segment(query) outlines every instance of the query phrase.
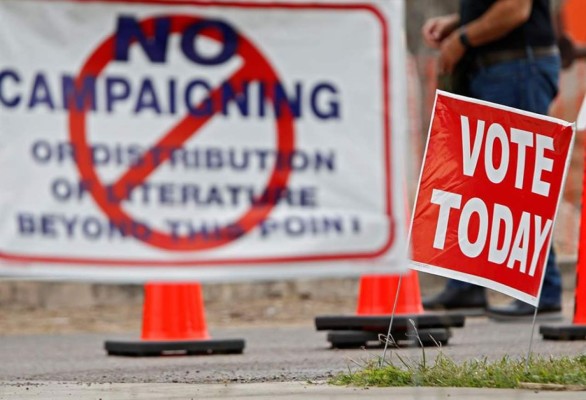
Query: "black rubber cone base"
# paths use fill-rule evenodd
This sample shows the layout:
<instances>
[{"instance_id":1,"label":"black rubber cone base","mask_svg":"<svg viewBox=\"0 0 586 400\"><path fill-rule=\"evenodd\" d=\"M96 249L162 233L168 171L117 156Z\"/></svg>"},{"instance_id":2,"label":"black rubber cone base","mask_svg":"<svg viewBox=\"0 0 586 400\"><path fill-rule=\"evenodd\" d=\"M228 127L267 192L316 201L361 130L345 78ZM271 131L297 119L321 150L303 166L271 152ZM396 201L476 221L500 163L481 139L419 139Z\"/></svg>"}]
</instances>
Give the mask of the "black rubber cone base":
<instances>
[{"instance_id":1,"label":"black rubber cone base","mask_svg":"<svg viewBox=\"0 0 586 400\"><path fill-rule=\"evenodd\" d=\"M240 354L244 351L245 344L244 340L238 339L231 339L219 340L216 339L212 340L166 341L149 341L145 340L135 341L105 341L105 349L109 355L136 357L148 357L172 355L201 355L224 354Z\"/></svg>"},{"instance_id":2,"label":"black rubber cone base","mask_svg":"<svg viewBox=\"0 0 586 400\"><path fill-rule=\"evenodd\" d=\"M391 316L319 316L315 318L315 325L317 330L353 330L372 331L378 333L386 333L390 324ZM392 328L393 332L405 332L413 327L412 320L418 330L438 328L463 327L465 323L465 316L458 314L418 314L416 315L396 315L393 319L393 324Z\"/></svg>"},{"instance_id":3,"label":"black rubber cone base","mask_svg":"<svg viewBox=\"0 0 586 400\"><path fill-rule=\"evenodd\" d=\"M542 336L544 340L556 340L561 341L582 340L586 340L586 325L569 325L565 326L557 325L553 325L551 326L541 326L539 331Z\"/></svg>"},{"instance_id":4,"label":"black rubber cone base","mask_svg":"<svg viewBox=\"0 0 586 400\"><path fill-rule=\"evenodd\" d=\"M432 329L418 329L417 332L413 331L405 332L391 332L392 336L391 347L404 346L430 346L447 345L448 341L451 336L451 330L444 328L434 328ZM380 347L384 346L386 338L386 333L382 334L374 332L362 331L333 331L328 333L326 341L330 342L332 347L340 349L371 347Z\"/></svg>"}]
</instances>

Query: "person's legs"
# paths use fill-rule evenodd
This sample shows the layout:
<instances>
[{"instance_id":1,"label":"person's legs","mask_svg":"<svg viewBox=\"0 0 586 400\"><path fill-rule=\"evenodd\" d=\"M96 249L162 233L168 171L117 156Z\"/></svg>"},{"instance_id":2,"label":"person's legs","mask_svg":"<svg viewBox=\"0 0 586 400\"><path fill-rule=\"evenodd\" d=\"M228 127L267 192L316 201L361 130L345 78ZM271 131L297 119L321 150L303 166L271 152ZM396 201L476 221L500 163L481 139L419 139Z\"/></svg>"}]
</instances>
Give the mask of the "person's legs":
<instances>
[{"instance_id":1,"label":"person's legs","mask_svg":"<svg viewBox=\"0 0 586 400\"><path fill-rule=\"evenodd\" d=\"M487 304L486 296L484 288L476 285L453 279L449 279L443 291L435 295L424 298L422 302L424 309L431 310L453 310L457 309L478 310L479 312L486 308Z\"/></svg>"},{"instance_id":2,"label":"person's legs","mask_svg":"<svg viewBox=\"0 0 586 400\"><path fill-rule=\"evenodd\" d=\"M549 255L546 266L539 306L540 308L549 307L554 307L559 306L561 309L562 283L561 274L557 265L555 252L552 245Z\"/></svg>"},{"instance_id":3,"label":"person's legs","mask_svg":"<svg viewBox=\"0 0 586 400\"><path fill-rule=\"evenodd\" d=\"M480 79L476 80L473 86L476 96L482 99L528 111L546 115L550 104L557 93L560 67L559 57L553 56L501 64L493 68L489 68L480 72ZM557 266L555 252L552 245L546 265L539 307L539 313L558 312L561 308L561 275ZM504 307L488 307L488 314L495 317L517 317L533 314L534 308L519 301L515 301Z\"/></svg>"},{"instance_id":4,"label":"person's legs","mask_svg":"<svg viewBox=\"0 0 586 400\"><path fill-rule=\"evenodd\" d=\"M472 97L496 103L503 104L503 96L507 103L519 103L517 83L518 79L513 74L512 70L515 69L515 65L512 66L500 64L494 67L478 70L473 75L470 84L470 93ZM423 307L426 309L445 309L486 307L487 302L484 288L465 282L453 279L449 279L443 291L438 294L423 299Z\"/></svg>"},{"instance_id":5,"label":"person's legs","mask_svg":"<svg viewBox=\"0 0 586 400\"><path fill-rule=\"evenodd\" d=\"M472 77L470 87L471 97L541 114L546 115L550 104L557 93L560 65L559 57L553 56L536 59L514 61L501 63L487 68L482 68L475 72ZM486 304L484 289L475 285L451 279L447 284L443 292L437 295L423 300L423 306L428 309L447 308L464 308L470 306L476 307L480 304ZM540 311L559 310L561 303L561 275L556 263L555 253L552 246L547 262L539 307ZM525 313L528 309L532 314L533 308L524 307L524 303L514 302L512 311L510 306L501 310L506 314L520 312ZM489 311L499 312L498 308L491 307Z\"/></svg>"},{"instance_id":6,"label":"person's legs","mask_svg":"<svg viewBox=\"0 0 586 400\"><path fill-rule=\"evenodd\" d=\"M454 279L449 279L446 284L446 287L454 289L466 289L473 285L473 284L466 282Z\"/></svg>"},{"instance_id":7,"label":"person's legs","mask_svg":"<svg viewBox=\"0 0 586 400\"><path fill-rule=\"evenodd\" d=\"M527 109L542 114L547 114L551 102L557 94L559 81L560 61L558 57L546 57L535 60L530 67L532 73L529 74L532 80L528 85L530 90L527 97ZM539 306L540 309L550 309L554 310L561 309L561 305L562 283L561 274L556 261L556 255L552 243L546 265Z\"/></svg>"},{"instance_id":8,"label":"person's legs","mask_svg":"<svg viewBox=\"0 0 586 400\"><path fill-rule=\"evenodd\" d=\"M534 60L529 65L528 80L526 88L527 95L522 97L523 103L520 108L542 114L547 114L551 102L557 94L558 89L560 65L559 57L545 57ZM561 307L561 299L562 285L561 274L556 261L556 256L552 243L547 261L545 271L539 306L541 309L548 308L556 309Z\"/></svg>"}]
</instances>

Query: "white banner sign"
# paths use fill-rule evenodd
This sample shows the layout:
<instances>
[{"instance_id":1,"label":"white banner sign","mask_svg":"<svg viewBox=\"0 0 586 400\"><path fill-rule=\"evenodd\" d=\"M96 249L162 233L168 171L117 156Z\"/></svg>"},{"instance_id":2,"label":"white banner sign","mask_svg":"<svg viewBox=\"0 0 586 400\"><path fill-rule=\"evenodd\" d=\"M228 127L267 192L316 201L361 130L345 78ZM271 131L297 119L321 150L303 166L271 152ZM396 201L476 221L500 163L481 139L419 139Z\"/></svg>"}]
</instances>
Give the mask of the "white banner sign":
<instances>
[{"instance_id":1,"label":"white banner sign","mask_svg":"<svg viewBox=\"0 0 586 400\"><path fill-rule=\"evenodd\" d=\"M402 172L406 127L405 49L403 42L403 1L310 2L82 1L5 0L0 2L0 244L0 274L41 278L128 281L196 279L202 281L348 275L402 271L406 267L405 210Z\"/></svg>"}]
</instances>

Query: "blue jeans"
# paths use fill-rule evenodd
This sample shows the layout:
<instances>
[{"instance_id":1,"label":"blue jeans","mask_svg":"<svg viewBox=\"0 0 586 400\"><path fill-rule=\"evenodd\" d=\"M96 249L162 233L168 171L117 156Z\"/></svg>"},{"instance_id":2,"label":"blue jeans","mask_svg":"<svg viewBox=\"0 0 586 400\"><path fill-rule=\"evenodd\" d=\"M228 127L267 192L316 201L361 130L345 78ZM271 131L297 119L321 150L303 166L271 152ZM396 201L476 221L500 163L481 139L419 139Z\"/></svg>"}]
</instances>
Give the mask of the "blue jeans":
<instances>
[{"instance_id":1,"label":"blue jeans","mask_svg":"<svg viewBox=\"0 0 586 400\"><path fill-rule=\"evenodd\" d=\"M527 59L499 63L485 68L481 68L472 74L470 84L470 91L471 97L541 114L547 114L549 105L557 94L560 69L560 59L556 56L550 56L535 58L530 53ZM561 304L562 281L560 272L557 266L555 253L552 246L547 261L540 301L539 305L550 305ZM463 288L470 287L470 283L453 280L449 280L448 287L457 288Z\"/></svg>"}]
</instances>

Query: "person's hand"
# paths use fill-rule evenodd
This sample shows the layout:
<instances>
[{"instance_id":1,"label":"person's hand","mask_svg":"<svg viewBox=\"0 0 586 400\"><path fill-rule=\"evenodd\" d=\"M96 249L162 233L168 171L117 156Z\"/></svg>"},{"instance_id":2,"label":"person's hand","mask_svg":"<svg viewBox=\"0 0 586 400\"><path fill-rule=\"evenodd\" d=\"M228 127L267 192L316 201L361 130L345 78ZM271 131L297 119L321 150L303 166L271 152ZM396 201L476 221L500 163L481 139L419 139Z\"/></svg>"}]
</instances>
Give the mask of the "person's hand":
<instances>
[{"instance_id":1,"label":"person's hand","mask_svg":"<svg viewBox=\"0 0 586 400\"><path fill-rule=\"evenodd\" d=\"M444 40L443 40L440 46L440 54L438 60L438 72L441 74L451 74L455 67L465 54L466 50L459 37L459 31L454 31Z\"/></svg>"},{"instance_id":2,"label":"person's hand","mask_svg":"<svg viewBox=\"0 0 586 400\"><path fill-rule=\"evenodd\" d=\"M443 16L435 17L428 19L422 28L422 35L425 43L432 48L439 48L443 40L454 31L458 24L459 18L457 15L447 15Z\"/></svg>"}]
</instances>

